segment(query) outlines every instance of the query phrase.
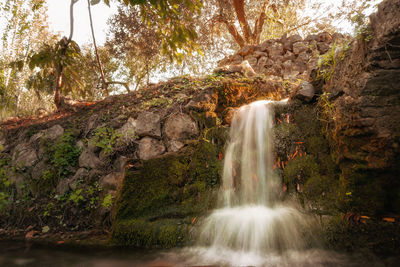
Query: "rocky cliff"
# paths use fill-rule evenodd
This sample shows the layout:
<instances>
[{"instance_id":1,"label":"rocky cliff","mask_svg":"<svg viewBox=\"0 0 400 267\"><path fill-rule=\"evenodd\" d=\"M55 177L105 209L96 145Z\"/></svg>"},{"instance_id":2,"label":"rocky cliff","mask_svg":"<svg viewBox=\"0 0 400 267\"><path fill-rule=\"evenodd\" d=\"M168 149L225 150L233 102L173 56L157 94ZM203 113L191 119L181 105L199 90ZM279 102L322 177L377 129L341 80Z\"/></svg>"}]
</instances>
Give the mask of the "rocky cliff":
<instances>
[{"instance_id":1,"label":"rocky cliff","mask_svg":"<svg viewBox=\"0 0 400 267\"><path fill-rule=\"evenodd\" d=\"M363 35L358 36L349 46L344 58L337 58L336 66L323 88L325 94L322 102L326 112L326 116L330 129L328 133L330 137L331 146L335 152L336 159L340 166L342 182L351 196L348 203L354 211L363 212L370 214L393 212L400 213L400 167L399 163L400 151L400 19L400 1L394 0L384 2L379 5L378 12L371 16L371 23L366 29Z\"/></svg>"}]
</instances>

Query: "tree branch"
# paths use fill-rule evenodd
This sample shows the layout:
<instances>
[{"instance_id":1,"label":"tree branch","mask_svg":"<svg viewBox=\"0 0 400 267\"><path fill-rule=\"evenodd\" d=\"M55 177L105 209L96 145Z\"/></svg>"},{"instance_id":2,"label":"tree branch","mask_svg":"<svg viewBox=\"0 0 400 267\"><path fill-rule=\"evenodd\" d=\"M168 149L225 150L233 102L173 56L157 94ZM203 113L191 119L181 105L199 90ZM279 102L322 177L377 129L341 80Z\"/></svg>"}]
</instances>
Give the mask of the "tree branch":
<instances>
[{"instance_id":1,"label":"tree branch","mask_svg":"<svg viewBox=\"0 0 400 267\"><path fill-rule=\"evenodd\" d=\"M252 38L254 43L255 44L259 44L264 23L265 23L266 15L266 8L269 3L269 0L266 0L263 5L261 12L258 18L255 22L254 30Z\"/></svg>"},{"instance_id":2,"label":"tree branch","mask_svg":"<svg viewBox=\"0 0 400 267\"><path fill-rule=\"evenodd\" d=\"M116 84L123 85L126 89L129 94L131 92L128 84L129 83L117 81L109 81L105 83L108 85L111 84Z\"/></svg>"},{"instance_id":3,"label":"tree branch","mask_svg":"<svg viewBox=\"0 0 400 267\"><path fill-rule=\"evenodd\" d=\"M90 0L87 0L88 6L88 10L90 22L90 25L92 36L95 52L96 58L98 64L99 70L101 77L103 86L102 86L107 96L109 95L108 86L107 82L106 82L104 73L100 59L98 52L95 35L94 32L92 16L91 11L91 7Z\"/></svg>"},{"instance_id":4,"label":"tree branch","mask_svg":"<svg viewBox=\"0 0 400 267\"><path fill-rule=\"evenodd\" d=\"M252 32L250 27L247 21L244 6L244 0L233 0L233 3L236 14L237 17L243 33L244 38L247 43L250 43L251 41Z\"/></svg>"}]
</instances>

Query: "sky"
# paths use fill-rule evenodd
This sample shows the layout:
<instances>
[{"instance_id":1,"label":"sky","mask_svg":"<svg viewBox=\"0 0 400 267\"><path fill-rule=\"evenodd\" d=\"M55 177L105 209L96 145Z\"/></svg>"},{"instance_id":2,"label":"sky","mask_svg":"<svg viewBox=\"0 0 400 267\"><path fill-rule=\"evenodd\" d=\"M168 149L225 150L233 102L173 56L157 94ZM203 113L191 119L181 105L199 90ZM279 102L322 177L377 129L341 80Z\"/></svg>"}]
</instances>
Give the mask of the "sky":
<instances>
[{"instance_id":1,"label":"sky","mask_svg":"<svg viewBox=\"0 0 400 267\"><path fill-rule=\"evenodd\" d=\"M70 27L69 24L69 10L70 0L47 0L48 6L48 13L50 26L54 31L66 36L69 36ZM75 21L74 34L73 38L80 45L92 42L87 5L87 0L79 0L74 7ZM101 1L100 3L92 7L92 13L96 39L99 45L103 44L105 42L107 29L107 21L111 15L116 13L117 8L115 3L108 7ZM340 5L341 0L324 0L323 2L325 7L330 4ZM348 22L341 25L337 25L347 32L351 32L351 26ZM321 0L312 0L309 2L321 2ZM382 0L374 0L371 2L379 2Z\"/></svg>"},{"instance_id":2,"label":"sky","mask_svg":"<svg viewBox=\"0 0 400 267\"><path fill-rule=\"evenodd\" d=\"M70 0L47 0L48 8L48 15L51 29L56 32L58 32L62 35L69 36L70 29L69 20L69 12ZM79 0L74 6L74 32L73 39L80 45L87 43L91 43L92 39L87 5L87 0ZM110 16L116 12L116 4L112 5L109 7L101 2L100 4L91 7L96 39L98 44L102 44L105 42L107 27L107 21Z\"/></svg>"}]
</instances>

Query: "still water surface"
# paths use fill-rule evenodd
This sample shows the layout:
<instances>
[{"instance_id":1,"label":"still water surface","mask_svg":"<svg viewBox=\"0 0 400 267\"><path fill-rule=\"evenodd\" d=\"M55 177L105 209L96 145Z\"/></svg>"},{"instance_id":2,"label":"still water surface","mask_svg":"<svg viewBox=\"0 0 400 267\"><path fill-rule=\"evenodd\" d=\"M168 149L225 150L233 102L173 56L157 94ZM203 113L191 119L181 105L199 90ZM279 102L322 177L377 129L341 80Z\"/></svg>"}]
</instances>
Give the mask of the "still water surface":
<instances>
[{"instance_id":1,"label":"still water surface","mask_svg":"<svg viewBox=\"0 0 400 267\"><path fill-rule=\"evenodd\" d=\"M253 255L248 254L241 254L237 252L221 251L217 255L206 248L195 247L169 251L149 250L115 249L77 249L54 247L55 248L37 246L21 242L0 241L0 266L8 267L22 266L37 267L62 267L66 266L81 267L125 267L129 266L138 267L206 266L236 266L248 266L250 265L241 265L240 262L249 260ZM284 254L275 255L271 254L261 258L252 258L254 264L250 266L305 266L360 266L364 267L371 266L400 266L400 258L391 258L383 260L379 260L372 256L368 258L353 256L352 257L332 252L321 250L307 250L300 252L288 252Z\"/></svg>"}]
</instances>

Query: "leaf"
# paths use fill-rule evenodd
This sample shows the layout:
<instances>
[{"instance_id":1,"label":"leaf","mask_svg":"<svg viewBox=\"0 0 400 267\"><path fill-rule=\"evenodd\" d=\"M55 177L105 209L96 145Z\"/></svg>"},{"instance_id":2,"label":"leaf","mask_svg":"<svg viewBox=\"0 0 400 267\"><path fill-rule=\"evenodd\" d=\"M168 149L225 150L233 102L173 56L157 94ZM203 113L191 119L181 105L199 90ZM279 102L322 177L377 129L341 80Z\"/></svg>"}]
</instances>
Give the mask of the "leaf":
<instances>
[{"instance_id":1,"label":"leaf","mask_svg":"<svg viewBox=\"0 0 400 267\"><path fill-rule=\"evenodd\" d=\"M393 222L391 223L395 222L395 218L390 217L386 217L381 220L388 222Z\"/></svg>"},{"instance_id":2,"label":"leaf","mask_svg":"<svg viewBox=\"0 0 400 267\"><path fill-rule=\"evenodd\" d=\"M50 229L50 227L48 226L44 226L42 229L42 233L47 233Z\"/></svg>"},{"instance_id":3,"label":"leaf","mask_svg":"<svg viewBox=\"0 0 400 267\"><path fill-rule=\"evenodd\" d=\"M28 232L25 236L26 239L30 239L34 237L33 236L37 233L39 232L35 230L32 230Z\"/></svg>"},{"instance_id":4,"label":"leaf","mask_svg":"<svg viewBox=\"0 0 400 267\"><path fill-rule=\"evenodd\" d=\"M91 0L90 3L92 5L96 5L101 1L99 0Z\"/></svg>"}]
</instances>

